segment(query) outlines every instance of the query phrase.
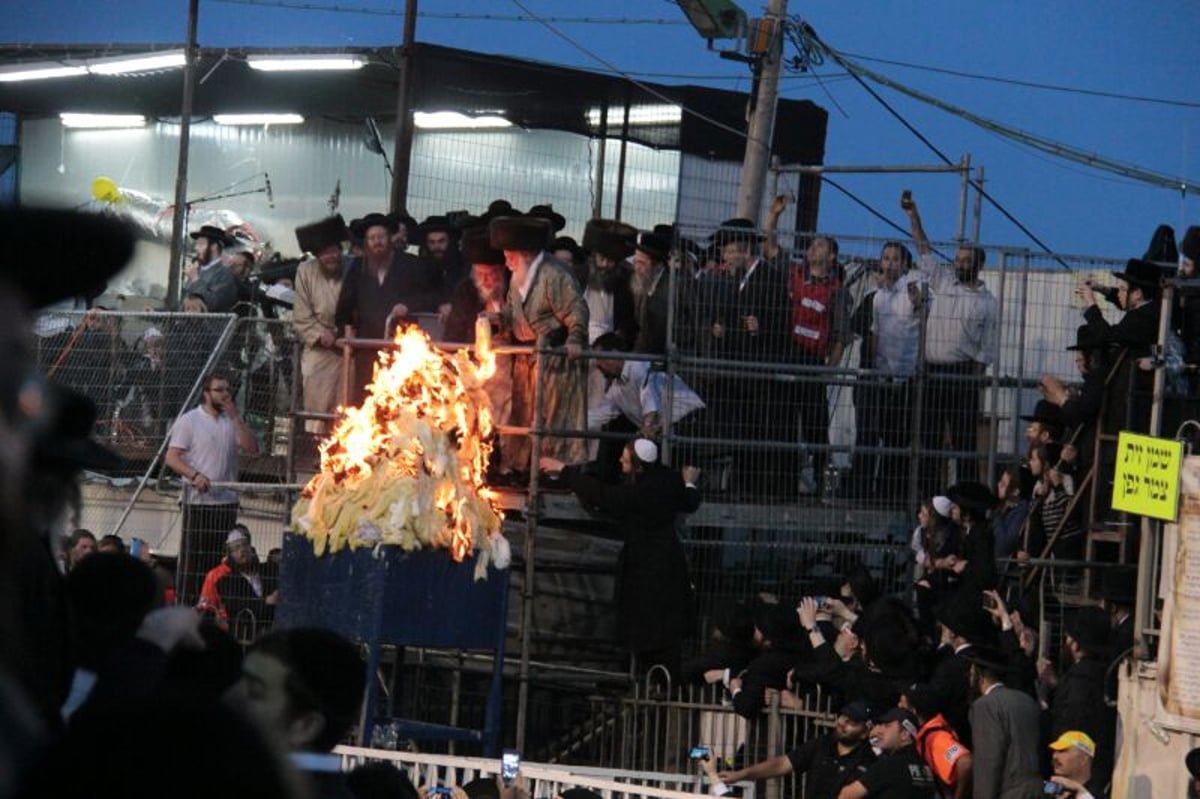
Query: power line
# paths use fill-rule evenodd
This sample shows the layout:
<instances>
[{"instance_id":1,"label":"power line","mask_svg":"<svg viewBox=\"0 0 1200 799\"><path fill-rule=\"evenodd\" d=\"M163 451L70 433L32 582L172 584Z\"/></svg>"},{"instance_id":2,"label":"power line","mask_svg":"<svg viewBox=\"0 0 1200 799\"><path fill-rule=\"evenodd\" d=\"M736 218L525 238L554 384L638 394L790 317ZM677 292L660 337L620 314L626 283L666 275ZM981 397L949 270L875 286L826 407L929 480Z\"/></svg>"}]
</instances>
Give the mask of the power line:
<instances>
[{"instance_id":1,"label":"power line","mask_svg":"<svg viewBox=\"0 0 1200 799\"><path fill-rule=\"evenodd\" d=\"M403 16L404 11L357 6L299 2L295 0L208 0L214 3L278 8L292 10L398 17ZM605 17L548 17L549 21L566 24L633 25L682 25L688 22L683 19L661 18ZM539 22L531 15L507 15L476 13L419 11L417 17L431 19L512 22Z\"/></svg>"},{"instance_id":2,"label":"power line","mask_svg":"<svg viewBox=\"0 0 1200 799\"><path fill-rule=\"evenodd\" d=\"M864 68L848 60L818 37L815 31L806 23L800 23L801 35L810 38L841 66L855 76L856 81L897 120L947 165L953 165L952 161L908 120L896 110L869 85L860 73ZM1000 213L1047 253L1052 255L1063 267L1070 271L1070 267L1064 260L1053 254L1053 250L988 192L981 183L967 176L970 184Z\"/></svg>"},{"instance_id":3,"label":"power line","mask_svg":"<svg viewBox=\"0 0 1200 799\"><path fill-rule=\"evenodd\" d=\"M845 55L859 60L896 66L964 78L1029 88L1113 99L1200 109L1200 102L1125 94L1100 90L1093 90L1059 84L1052 84L969 72L871 56L846 52Z\"/></svg>"}]
</instances>

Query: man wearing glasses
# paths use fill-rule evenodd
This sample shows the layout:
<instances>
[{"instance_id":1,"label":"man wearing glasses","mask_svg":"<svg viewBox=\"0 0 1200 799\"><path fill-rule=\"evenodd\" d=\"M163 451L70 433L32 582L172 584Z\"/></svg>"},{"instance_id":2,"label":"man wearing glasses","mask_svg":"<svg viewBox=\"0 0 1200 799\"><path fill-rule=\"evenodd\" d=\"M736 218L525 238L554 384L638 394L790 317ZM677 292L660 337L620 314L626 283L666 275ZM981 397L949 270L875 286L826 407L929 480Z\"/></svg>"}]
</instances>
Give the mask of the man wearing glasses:
<instances>
[{"instance_id":1,"label":"man wearing glasses","mask_svg":"<svg viewBox=\"0 0 1200 799\"><path fill-rule=\"evenodd\" d=\"M178 419L172 430L166 461L167 465L183 478L182 531L176 582L183 604L191 605L196 602L204 575L222 559L225 537L237 522L239 505L237 492L220 484L237 482L239 471L239 449L254 455L258 450L258 442L238 414L227 377L214 372L204 379L201 403Z\"/></svg>"}]
</instances>

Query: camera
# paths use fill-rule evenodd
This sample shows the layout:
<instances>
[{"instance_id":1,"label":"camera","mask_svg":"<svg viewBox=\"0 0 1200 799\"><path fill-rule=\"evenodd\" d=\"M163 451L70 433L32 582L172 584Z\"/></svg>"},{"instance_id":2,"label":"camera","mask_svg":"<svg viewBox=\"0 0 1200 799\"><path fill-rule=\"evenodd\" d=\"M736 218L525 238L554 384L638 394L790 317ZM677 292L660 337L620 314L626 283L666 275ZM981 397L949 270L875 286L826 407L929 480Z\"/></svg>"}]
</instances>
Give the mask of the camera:
<instances>
[{"instance_id":1,"label":"camera","mask_svg":"<svg viewBox=\"0 0 1200 799\"><path fill-rule=\"evenodd\" d=\"M514 750L504 750L502 754L501 765L501 778L505 785L511 784L517 777L519 772L521 759L520 754Z\"/></svg>"},{"instance_id":2,"label":"camera","mask_svg":"<svg viewBox=\"0 0 1200 799\"><path fill-rule=\"evenodd\" d=\"M711 751L708 747L698 746L694 746L690 749L689 758L693 760L708 760L711 756Z\"/></svg>"}]
</instances>

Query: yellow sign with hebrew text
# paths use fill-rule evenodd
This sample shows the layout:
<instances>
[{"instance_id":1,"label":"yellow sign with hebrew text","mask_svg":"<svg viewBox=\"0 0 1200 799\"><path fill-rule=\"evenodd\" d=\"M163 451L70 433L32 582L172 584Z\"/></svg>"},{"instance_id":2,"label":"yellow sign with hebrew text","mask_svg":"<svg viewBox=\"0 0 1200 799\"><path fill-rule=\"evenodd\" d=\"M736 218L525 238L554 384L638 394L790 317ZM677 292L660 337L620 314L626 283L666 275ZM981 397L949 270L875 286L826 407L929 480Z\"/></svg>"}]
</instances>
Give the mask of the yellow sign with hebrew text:
<instances>
[{"instance_id":1,"label":"yellow sign with hebrew text","mask_svg":"<svg viewBox=\"0 0 1200 799\"><path fill-rule=\"evenodd\" d=\"M1177 520L1180 476L1183 453L1182 442L1123 432L1119 434L1112 502L1113 509L1173 522Z\"/></svg>"}]
</instances>

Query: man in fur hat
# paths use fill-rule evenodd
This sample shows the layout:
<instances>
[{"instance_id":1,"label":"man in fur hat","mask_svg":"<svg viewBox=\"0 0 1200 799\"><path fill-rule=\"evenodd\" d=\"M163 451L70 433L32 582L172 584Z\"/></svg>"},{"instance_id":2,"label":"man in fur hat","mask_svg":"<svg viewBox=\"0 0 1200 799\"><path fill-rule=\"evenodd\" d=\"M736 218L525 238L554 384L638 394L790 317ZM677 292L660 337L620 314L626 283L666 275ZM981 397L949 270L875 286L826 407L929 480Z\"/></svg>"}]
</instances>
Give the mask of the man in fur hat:
<instances>
[{"instance_id":1,"label":"man in fur hat","mask_svg":"<svg viewBox=\"0 0 1200 799\"><path fill-rule=\"evenodd\" d=\"M534 345L541 339L547 347L566 347L566 355L543 355L540 361L544 370L541 419L535 420L535 356L518 356L513 365L512 424L532 426L538 421L544 428L583 431L586 426L586 362L579 357L588 340L589 310L579 286L565 265L545 251L550 242L551 224L543 219L527 217L499 217L489 223L490 246L503 251L511 276L507 304L501 316L502 329L510 331L516 343ZM568 464L586 461L586 441L581 438L545 438L539 456L549 456ZM527 468L530 461L530 439L524 436L508 437L503 445L517 471Z\"/></svg>"},{"instance_id":2,"label":"man in fur hat","mask_svg":"<svg viewBox=\"0 0 1200 799\"><path fill-rule=\"evenodd\" d=\"M304 410L316 413L332 413L340 401L341 353L335 348L336 334L335 316L345 268L341 245L349 238L342 216L337 215L295 229L301 251L311 256L299 266L296 276L293 322L304 347L301 359L304 395ZM320 435L326 428L324 420L311 419L305 421L305 431Z\"/></svg>"},{"instance_id":3,"label":"man in fur hat","mask_svg":"<svg viewBox=\"0 0 1200 799\"><path fill-rule=\"evenodd\" d=\"M631 346L637 335L637 320L631 284L631 271L625 259L633 254L637 231L629 225L614 220L596 219L588 222L584 233L583 248L590 252L584 296L589 312L589 343L610 332L616 332Z\"/></svg>"}]
</instances>

